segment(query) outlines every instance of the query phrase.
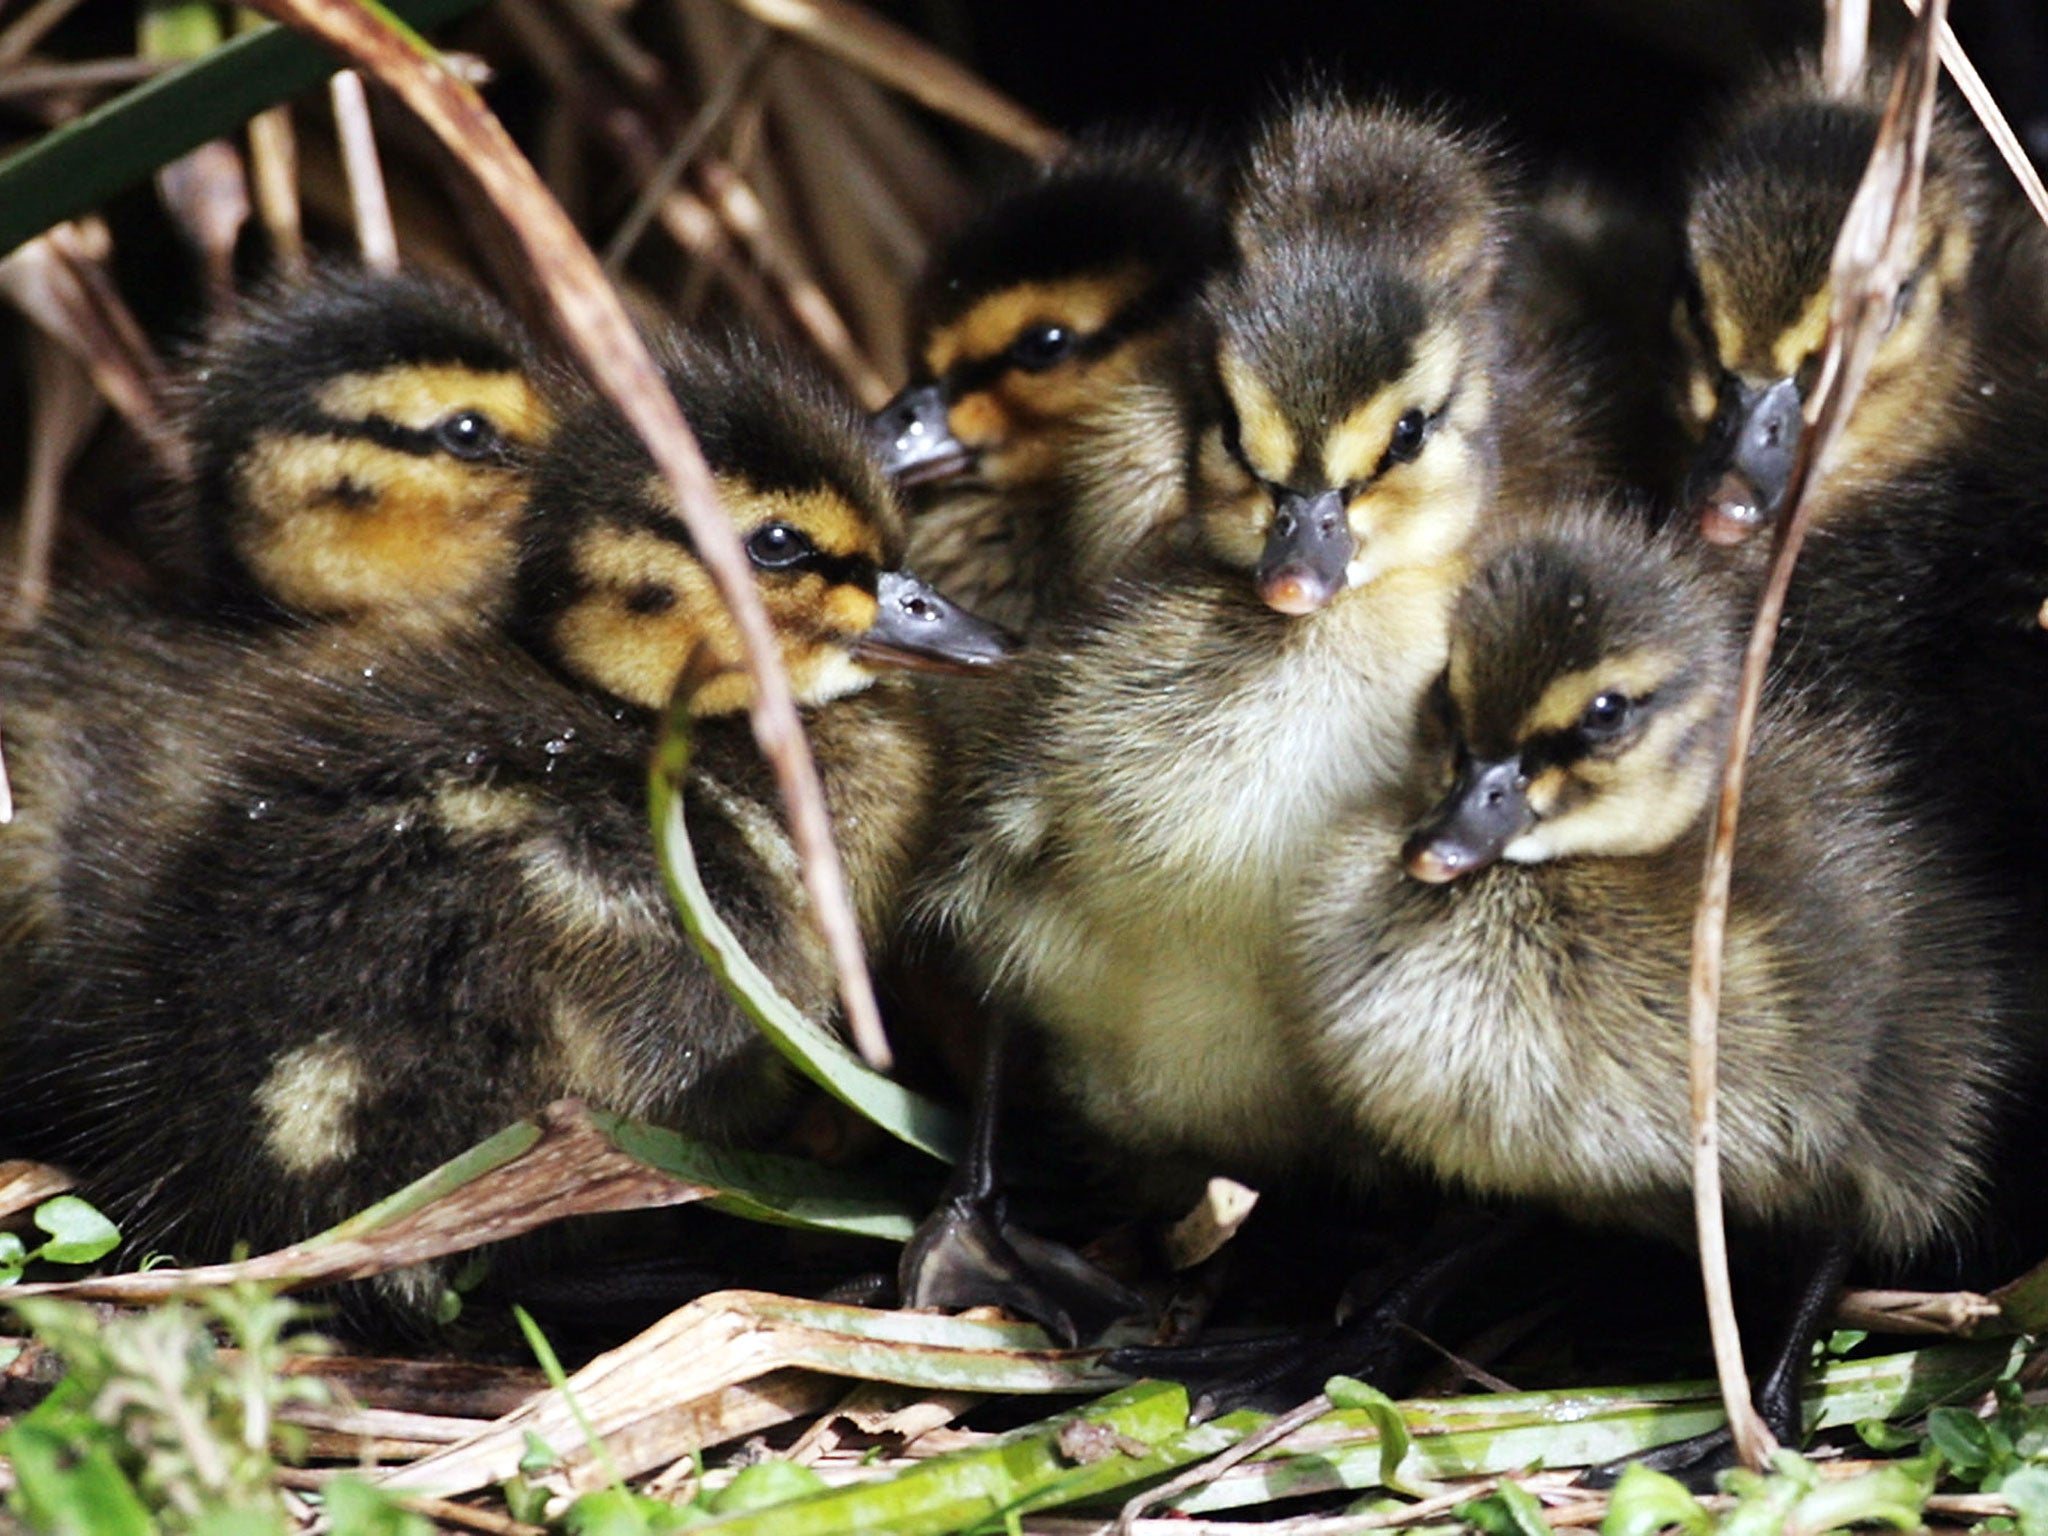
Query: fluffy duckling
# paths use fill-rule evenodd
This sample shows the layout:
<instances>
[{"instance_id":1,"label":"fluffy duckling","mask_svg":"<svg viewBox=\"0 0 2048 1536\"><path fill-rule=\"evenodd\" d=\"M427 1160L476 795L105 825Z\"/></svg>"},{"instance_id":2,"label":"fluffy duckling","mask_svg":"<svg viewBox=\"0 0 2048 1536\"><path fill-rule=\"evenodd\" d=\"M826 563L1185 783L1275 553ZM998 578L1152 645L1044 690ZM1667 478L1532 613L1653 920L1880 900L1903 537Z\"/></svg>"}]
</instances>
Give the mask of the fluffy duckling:
<instances>
[{"instance_id":1,"label":"fluffy duckling","mask_svg":"<svg viewBox=\"0 0 2048 1536\"><path fill-rule=\"evenodd\" d=\"M1281 946L1302 872L1321 857L1331 822L1349 804L1403 797L1417 754L1421 698L1442 665L1449 605L1465 574L1464 548L1494 503L1494 390L1499 318L1490 305L1505 209L1489 153L1441 123L1394 110L1313 101L1282 117L1253 147L1237 234L1243 262L1212 294L1229 419L1210 439L1199 518L1200 549L1166 549L1018 658L959 741L962 785L945 849L916 899L920 925L950 940L996 1009L1042 1034L1057 1087L1090 1132L1129 1156L1118 1183L1177 1199L1213 1171L1269 1182L1321 1157L1314 1079L1281 1044L1290 983ZM971 1296L990 1235L971 1229L964 1250L943 1231L1002 1221L987 1177L964 1179L904 1267L909 1298L957 1302ZM994 1292L1059 1327L1060 1309L1001 1284Z\"/></svg>"},{"instance_id":2,"label":"fluffy duckling","mask_svg":"<svg viewBox=\"0 0 2048 1536\"><path fill-rule=\"evenodd\" d=\"M2048 498L2048 394L2038 361L2048 347L2048 240L2033 219L2010 220L1996 203L1975 130L1938 109L1911 271L1841 445L1814 491L1813 525L1789 596L1779 666L1815 687L1849 687L1898 716L1898 737L1928 794L1971 833L1974 857L1998 884L2027 887L2048 922L2048 820L2029 809L2048 799L2048 759L2035 745L2048 736ZM1882 91L1844 102L1827 99L1811 69L1781 78L1738 108L1695 172L1686 232L1693 287L1690 315L1696 355L1688 386L1694 427L1705 436L1691 485L1704 534L1719 544L1748 543L1729 557L1744 570L1760 571L1771 541L1748 536L1778 517L1830 306L1829 261L1837 231L1875 139Z\"/></svg>"},{"instance_id":3,"label":"fluffy duckling","mask_svg":"<svg viewBox=\"0 0 2048 1536\"><path fill-rule=\"evenodd\" d=\"M509 599L517 557L517 517L552 416L539 391L536 359L509 316L477 291L440 280L330 268L250 298L201 348L182 387L184 427L194 456L192 479L167 506L160 534L174 602L158 609L117 597L67 596L38 630L9 640L0 667L18 817L0 832L0 1017L29 983L40 942L61 919L59 828L96 779L81 751L91 714L151 709L195 666L225 664L235 644L212 645L191 629L194 618L247 630L287 622L358 622L421 639L495 619ZM181 741L159 740L146 775L163 804L199 793L213 725L188 711L170 714L193 727Z\"/></svg>"},{"instance_id":4,"label":"fluffy duckling","mask_svg":"<svg viewBox=\"0 0 2048 1536\"><path fill-rule=\"evenodd\" d=\"M393 657L373 633L331 628L275 637L182 695L169 690L87 723L101 785L63 829L73 911L42 990L16 1028L8 1133L15 1147L74 1168L123 1225L132 1247L206 1258L306 1237L563 1093L728 1143L771 1135L791 1105L791 1078L706 968L671 909L646 824L646 768L653 725L693 654L732 666L738 645L649 457L610 410L578 408L535 479L512 620L533 655L480 633ZM901 519L853 416L828 388L761 349L676 343L667 360L672 389L698 433L756 569L813 742L857 906L870 939L885 932L922 826L930 742L913 694L877 672L900 659L973 666L1000 653L992 633L901 570ZM823 1021L835 1006L829 960L813 934L773 783L743 716L745 680L728 672L691 695L697 740L684 800L708 889L755 959L801 1009ZM144 784L153 714L203 717L216 735L204 793L166 810ZM372 1320L415 1324L431 1316L441 1278L431 1269L379 1280Z\"/></svg>"},{"instance_id":5,"label":"fluffy duckling","mask_svg":"<svg viewBox=\"0 0 2048 1536\"><path fill-rule=\"evenodd\" d=\"M1241 264L1211 287L1221 419L1199 449L1207 541L1234 564L1254 569L1261 597L1283 613L1306 614L1394 569L1442 565L1490 504L1520 505L1597 471L1577 404L1584 391L1567 357L1528 344L1547 329L1516 312L1527 289L1507 283L1527 227L1510 202L1500 155L1488 142L1430 116L1311 98L1276 120L1252 146L1242 171L1233 228Z\"/></svg>"},{"instance_id":6,"label":"fluffy duckling","mask_svg":"<svg viewBox=\"0 0 2048 1536\"><path fill-rule=\"evenodd\" d=\"M1682 410L1698 444L1687 495L1711 541L1736 545L1777 516L1799 442L1805 398L1815 384L1831 302L1830 265L1843 218L1868 161L1885 97L1881 75L1850 100L1829 97L1811 64L1790 70L1741 103L1701 156L1692 176L1686 219L1687 289L1681 323L1689 351ZM1817 489L1813 523L1819 528L1930 461L1968 432L1980 323L1997 313L1998 299L1981 288L1995 270L1987 176L1972 131L1949 110L1937 109L1912 266L1831 473Z\"/></svg>"},{"instance_id":7,"label":"fluffy duckling","mask_svg":"<svg viewBox=\"0 0 2048 1536\"><path fill-rule=\"evenodd\" d=\"M519 510L534 459L553 423L536 378L537 358L511 317L478 290L437 279L331 268L248 299L200 349L184 388L186 429L194 453L192 484L172 512L173 562L183 566L180 597L208 614L250 619L379 620L427 633L495 617L509 597Z\"/></svg>"},{"instance_id":8,"label":"fluffy duckling","mask_svg":"<svg viewBox=\"0 0 2048 1536\"><path fill-rule=\"evenodd\" d=\"M1649 538L1610 516L1578 515L1511 541L1484 560L1457 606L1439 702L1455 744L1455 784L1417 828L1379 809L1338 821L1302 890L1290 943L1306 996L1289 1036L1353 1126L1368 1169L1389 1157L1464 1193L1691 1240L1688 997L1693 914L1732 707L1743 629L1731 587L1672 536ZM1737 851L1721 1019L1721 1135L1725 1202L1739 1231L1796 1237L1808 1253L1796 1325L1767 1372L1758 1403L1781 1440L1799 1443L1799 1386L1809 1345L1851 1253L1893 1262L1957 1231L1971 1212L1986 1124L2016 1055L1989 934L1995 923L1960 886L1942 838L1908 814L1881 738L1828 700L1768 699L1756 733Z\"/></svg>"},{"instance_id":9,"label":"fluffy duckling","mask_svg":"<svg viewBox=\"0 0 2048 1536\"><path fill-rule=\"evenodd\" d=\"M1215 173L1196 150L1150 135L1083 147L993 203L939 250L915 297L917 356L912 383L874 419L883 462L907 485L935 481L912 521L912 558L975 610L1021 631L1098 590L1136 547L1184 510L1187 426L1198 353L1189 321L1202 284L1227 258L1229 246Z\"/></svg>"}]
</instances>

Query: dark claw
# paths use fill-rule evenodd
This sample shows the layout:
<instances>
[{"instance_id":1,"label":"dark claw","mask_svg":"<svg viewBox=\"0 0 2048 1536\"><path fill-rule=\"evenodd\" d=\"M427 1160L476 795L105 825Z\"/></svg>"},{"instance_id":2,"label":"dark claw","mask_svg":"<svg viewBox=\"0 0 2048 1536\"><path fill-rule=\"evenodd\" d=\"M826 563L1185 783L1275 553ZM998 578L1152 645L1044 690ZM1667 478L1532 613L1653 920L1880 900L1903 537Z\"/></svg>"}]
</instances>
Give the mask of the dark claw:
<instances>
[{"instance_id":1,"label":"dark claw","mask_svg":"<svg viewBox=\"0 0 2048 1536\"><path fill-rule=\"evenodd\" d=\"M1111 1351L1103 1361L1115 1370L1182 1381L1190 1390L1192 1421L1202 1422L1242 1408L1281 1413L1321 1393L1330 1377L1341 1373L1376 1383L1392 1381L1412 1351L1409 1336L1388 1318L1375 1312L1340 1327L1252 1340L1163 1347L1131 1346Z\"/></svg>"},{"instance_id":2,"label":"dark claw","mask_svg":"<svg viewBox=\"0 0 2048 1536\"><path fill-rule=\"evenodd\" d=\"M1582 1475L1579 1485L1596 1490L1611 1488L1630 1464L1638 1464L1672 1476L1693 1493L1715 1492L1719 1473L1738 1465L1731 1429L1724 1427L1662 1446L1639 1455L1595 1466Z\"/></svg>"},{"instance_id":3,"label":"dark claw","mask_svg":"<svg viewBox=\"0 0 2048 1536\"><path fill-rule=\"evenodd\" d=\"M948 1199L922 1223L902 1255L899 1274L904 1305L954 1310L991 1303L1034 1320L1066 1348L1096 1336L1118 1319L1146 1312L1144 1299L1071 1249L1033 1234L1006 1220L1001 1199L964 1195Z\"/></svg>"}]
</instances>

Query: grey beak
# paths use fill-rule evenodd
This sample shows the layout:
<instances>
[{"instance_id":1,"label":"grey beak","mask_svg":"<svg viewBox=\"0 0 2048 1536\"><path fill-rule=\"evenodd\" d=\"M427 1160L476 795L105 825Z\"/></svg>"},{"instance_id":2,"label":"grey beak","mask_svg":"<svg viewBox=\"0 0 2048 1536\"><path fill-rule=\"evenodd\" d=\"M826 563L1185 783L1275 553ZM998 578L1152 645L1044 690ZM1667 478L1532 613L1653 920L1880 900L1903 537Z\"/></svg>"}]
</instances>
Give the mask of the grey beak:
<instances>
[{"instance_id":1,"label":"grey beak","mask_svg":"<svg viewBox=\"0 0 2048 1536\"><path fill-rule=\"evenodd\" d=\"M938 383L908 386L869 419L871 447L884 470L899 484L908 486L946 478L970 466L973 455L953 435L947 421L946 403Z\"/></svg>"},{"instance_id":2,"label":"grey beak","mask_svg":"<svg viewBox=\"0 0 2048 1536\"><path fill-rule=\"evenodd\" d=\"M1341 490L1328 490L1312 496L1289 492L1280 499L1254 576L1260 596L1272 609L1298 617L1320 609L1345 588L1347 568L1356 547Z\"/></svg>"},{"instance_id":3,"label":"grey beak","mask_svg":"<svg viewBox=\"0 0 2048 1536\"><path fill-rule=\"evenodd\" d=\"M1412 877L1430 883L1446 883L1496 862L1508 844L1535 822L1526 795L1527 784L1518 757L1485 764L1468 758L1460 764L1457 780L1449 793L1404 845L1403 862Z\"/></svg>"},{"instance_id":4,"label":"grey beak","mask_svg":"<svg viewBox=\"0 0 2048 1536\"><path fill-rule=\"evenodd\" d=\"M1803 430L1802 399L1795 380L1783 378L1759 387L1737 381L1728 387L1687 486L1687 500L1700 517L1702 533L1711 542L1727 545L1739 544L1781 515Z\"/></svg>"},{"instance_id":5,"label":"grey beak","mask_svg":"<svg viewBox=\"0 0 2048 1536\"><path fill-rule=\"evenodd\" d=\"M1012 653L1016 643L1001 629L964 610L917 577L901 571L883 571L878 578L876 620L855 649L864 658L924 670L968 673L998 663Z\"/></svg>"}]
</instances>

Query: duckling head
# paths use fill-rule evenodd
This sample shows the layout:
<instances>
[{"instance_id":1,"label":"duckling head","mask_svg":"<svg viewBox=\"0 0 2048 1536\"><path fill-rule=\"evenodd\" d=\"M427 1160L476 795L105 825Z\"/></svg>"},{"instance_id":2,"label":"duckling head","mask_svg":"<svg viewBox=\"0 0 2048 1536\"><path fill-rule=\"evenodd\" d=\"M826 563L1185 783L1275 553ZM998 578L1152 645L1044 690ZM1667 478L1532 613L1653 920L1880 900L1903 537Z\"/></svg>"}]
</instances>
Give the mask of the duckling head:
<instances>
[{"instance_id":1,"label":"duckling head","mask_svg":"<svg viewBox=\"0 0 2048 1536\"><path fill-rule=\"evenodd\" d=\"M860 418L828 385L794 359L741 339L719 344L671 336L658 346L671 390L698 438L754 571L797 703L817 706L869 686L878 668L898 665L969 671L997 662L1010 648L1005 636L901 569L905 530L891 488L869 454ZM539 467L528 512L513 626L530 647L576 681L639 709L661 710L700 650L717 674L690 697L693 713L716 716L745 708L751 697L738 632L694 550L669 488L635 433L608 405L593 401L566 416L555 445Z\"/></svg>"},{"instance_id":2,"label":"duckling head","mask_svg":"<svg viewBox=\"0 0 2048 1536\"><path fill-rule=\"evenodd\" d=\"M1282 613L1306 614L1390 571L1438 563L1464 547L1492 484L1492 377L1499 340L1494 294L1505 217L1494 155L1483 143L1430 118L1393 108L1308 99L1268 127L1249 150L1234 227L1240 264L1211 285L1219 424L1197 447L1204 538L1218 558L1252 573L1263 600Z\"/></svg>"},{"instance_id":3,"label":"duckling head","mask_svg":"<svg viewBox=\"0 0 2048 1536\"><path fill-rule=\"evenodd\" d=\"M1120 390L1157 367L1206 277L1228 257L1229 245L1219 201L1193 151L1154 136L1083 148L996 203L958 233L936 258L914 302L919 354L912 383L874 417L874 439L885 468L906 485L967 473L993 488L1008 490L1043 485L1116 408Z\"/></svg>"},{"instance_id":4,"label":"duckling head","mask_svg":"<svg viewBox=\"0 0 2048 1536\"><path fill-rule=\"evenodd\" d=\"M187 389L195 475L188 509L205 589L225 606L251 614L286 612L322 619L374 617L431 626L471 622L503 607L516 561L516 525L534 453L548 435L552 416L535 385L535 363L511 318L475 290L420 277L331 270L253 298L201 351Z\"/></svg>"},{"instance_id":5,"label":"duckling head","mask_svg":"<svg viewBox=\"0 0 2048 1536\"><path fill-rule=\"evenodd\" d=\"M1730 693L1738 662L1734 608L1724 590L1670 537L1648 538L1613 514L1584 513L1515 539L1482 561L1454 609L1448 664L1433 697L1456 745L1454 783L1405 845L1404 860L1413 877L1435 884L1453 880L1502 859L1530 864L1565 857L1637 855L1664 849L1695 823L1717 784Z\"/></svg>"},{"instance_id":6,"label":"duckling head","mask_svg":"<svg viewBox=\"0 0 2048 1536\"><path fill-rule=\"evenodd\" d=\"M1881 79L1855 99L1830 99L1810 66L1781 78L1739 107L1702 159L1693 177L1686 220L1687 289L1677 320L1689 359L1681 411L1698 445L1684 491L1709 541L1737 545L1781 514L1833 301L1830 268L1838 234L1873 147L1885 95ZM1836 486L1887 479L1939 447L1960 420L1958 394L1971 351L1969 290L1986 214L1985 176L1971 134L1950 112L1938 108L1909 272L1830 471Z\"/></svg>"}]
</instances>

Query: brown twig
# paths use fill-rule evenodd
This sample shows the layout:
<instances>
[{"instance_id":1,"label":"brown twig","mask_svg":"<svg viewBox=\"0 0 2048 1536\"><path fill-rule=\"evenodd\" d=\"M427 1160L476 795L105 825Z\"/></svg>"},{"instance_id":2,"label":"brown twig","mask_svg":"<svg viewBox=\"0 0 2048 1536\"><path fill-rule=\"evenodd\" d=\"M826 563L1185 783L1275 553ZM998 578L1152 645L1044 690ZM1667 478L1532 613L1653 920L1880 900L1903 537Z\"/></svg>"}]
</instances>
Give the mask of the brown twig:
<instances>
[{"instance_id":1,"label":"brown twig","mask_svg":"<svg viewBox=\"0 0 2048 1536\"><path fill-rule=\"evenodd\" d=\"M1216 1455L1195 1465L1163 1484L1132 1497L1123 1506L1111 1530L1114 1536L1128 1536L1147 1510L1184 1493L1211 1484L1234 1467L1332 1411L1333 1405L1327 1394L1320 1393L1277 1417Z\"/></svg>"},{"instance_id":2,"label":"brown twig","mask_svg":"<svg viewBox=\"0 0 2048 1536\"><path fill-rule=\"evenodd\" d=\"M28 339L34 392L30 415L29 461L20 523L18 564L13 600L4 619L6 629L27 629L36 623L49 599L53 550L61 513L63 481L101 415L103 404L85 367L49 333L36 331Z\"/></svg>"},{"instance_id":3,"label":"brown twig","mask_svg":"<svg viewBox=\"0 0 2048 1536\"><path fill-rule=\"evenodd\" d=\"M1721 1204L1717 1111L1718 1023L1725 932L1744 770L1767 667L1809 514L1807 486L1830 467L1826 460L1852 409L1910 263L1938 69L1935 50L1946 0L1932 0L1895 75L1869 165L1844 220L1831 267L1832 308L1817 385L1811 395L1771 565L1745 654L1695 927L1690 993L1691 1067L1696 1223L1719 1384L1738 1452L1748 1465L1762 1471L1776 1444L1753 1406L1734 1315Z\"/></svg>"},{"instance_id":4,"label":"brown twig","mask_svg":"<svg viewBox=\"0 0 2048 1536\"><path fill-rule=\"evenodd\" d=\"M338 71L329 82L334 121L354 218L359 252L364 266L375 273L396 273L400 265L397 240L367 96L360 76L353 70Z\"/></svg>"},{"instance_id":5,"label":"brown twig","mask_svg":"<svg viewBox=\"0 0 2048 1536\"><path fill-rule=\"evenodd\" d=\"M1868 46L1869 0L1834 0L1827 7L1822 56L1822 70L1824 86L1829 95L1839 99L1851 96L1864 78Z\"/></svg>"},{"instance_id":6,"label":"brown twig","mask_svg":"<svg viewBox=\"0 0 2048 1536\"><path fill-rule=\"evenodd\" d=\"M38 0L0 32L0 70L5 70L18 63L29 54L43 37L81 4L83 0Z\"/></svg>"},{"instance_id":7,"label":"brown twig","mask_svg":"<svg viewBox=\"0 0 2048 1536\"><path fill-rule=\"evenodd\" d=\"M2048 223L2048 188L2044 188L2041 176L1965 50L1945 20L1940 29L1941 60L2039 217ZM1922 0L1901 0L1915 17L1920 16Z\"/></svg>"},{"instance_id":8,"label":"brown twig","mask_svg":"<svg viewBox=\"0 0 2048 1536\"><path fill-rule=\"evenodd\" d=\"M289 107L282 106L257 114L248 125L251 177L256 208L270 244L272 259L286 273L302 272L307 264L301 209L297 185L297 142Z\"/></svg>"},{"instance_id":9,"label":"brown twig","mask_svg":"<svg viewBox=\"0 0 2048 1536\"><path fill-rule=\"evenodd\" d=\"M813 46L944 115L973 128L1038 160L1051 159L1065 147L1063 137L953 60L905 30L846 0L731 0L742 11Z\"/></svg>"},{"instance_id":10,"label":"brown twig","mask_svg":"<svg viewBox=\"0 0 2048 1536\"><path fill-rule=\"evenodd\" d=\"M642 437L676 496L678 511L739 632L745 665L755 687L750 712L754 733L782 791L817 922L833 956L850 1033L869 1063L885 1069L889 1054L820 783L780 662L776 638L733 525L724 514L702 454L638 333L591 251L474 90L420 56L403 33L353 0L260 0L266 12L315 36L379 78L462 160L511 228L552 306L559 332L583 367Z\"/></svg>"},{"instance_id":11,"label":"brown twig","mask_svg":"<svg viewBox=\"0 0 2048 1536\"><path fill-rule=\"evenodd\" d=\"M634 204L606 247L603 259L606 270L616 277L685 171L710 142L757 79L771 54L777 35L767 28L756 27L740 60L728 71L645 183Z\"/></svg>"},{"instance_id":12,"label":"brown twig","mask_svg":"<svg viewBox=\"0 0 2048 1536\"><path fill-rule=\"evenodd\" d=\"M135 57L119 57L72 64L56 64L10 70L0 78L0 99L24 99L63 93L92 92L135 84L152 78L175 66L176 61Z\"/></svg>"}]
</instances>

